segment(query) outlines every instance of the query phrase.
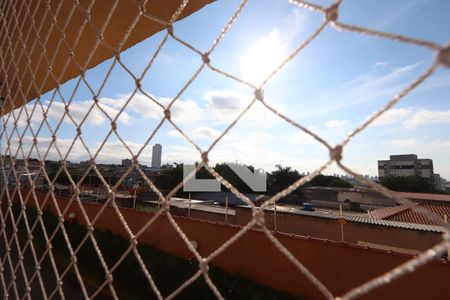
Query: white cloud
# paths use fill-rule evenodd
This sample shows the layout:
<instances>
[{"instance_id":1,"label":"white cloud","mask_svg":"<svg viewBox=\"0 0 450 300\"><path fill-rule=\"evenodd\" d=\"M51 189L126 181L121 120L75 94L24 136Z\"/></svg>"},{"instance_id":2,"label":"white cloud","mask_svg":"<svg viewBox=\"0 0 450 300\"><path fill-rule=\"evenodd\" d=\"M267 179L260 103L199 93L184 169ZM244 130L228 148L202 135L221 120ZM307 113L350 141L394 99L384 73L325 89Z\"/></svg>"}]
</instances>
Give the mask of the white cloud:
<instances>
[{"instance_id":1,"label":"white cloud","mask_svg":"<svg viewBox=\"0 0 450 300\"><path fill-rule=\"evenodd\" d=\"M391 62L387 61L382 61L380 62L376 62L376 63L372 65L372 69L380 69L386 66Z\"/></svg>"},{"instance_id":2,"label":"white cloud","mask_svg":"<svg viewBox=\"0 0 450 300\"><path fill-rule=\"evenodd\" d=\"M348 120L331 120L325 123L325 125L326 127L331 128L342 127L350 123L352 121Z\"/></svg>"},{"instance_id":3,"label":"white cloud","mask_svg":"<svg viewBox=\"0 0 450 300\"><path fill-rule=\"evenodd\" d=\"M408 129L414 129L418 127L423 125L434 124L439 124L450 123L450 110L438 111L432 111L422 108L417 108L410 107L406 108L395 108L391 109L386 112L373 123L374 126L381 126L386 125L401 124L402 127Z\"/></svg>"},{"instance_id":4,"label":"white cloud","mask_svg":"<svg viewBox=\"0 0 450 300\"><path fill-rule=\"evenodd\" d=\"M79 139L74 140L65 138L57 138L56 143L52 143L52 139L47 137L38 137L37 142L37 147L41 157L48 151L46 159L59 160L67 156L67 160L72 161L81 161L89 159L89 154ZM122 158L132 157L121 141L116 141L106 142L103 146L96 159L99 162L118 163ZM31 154L30 157L38 158L36 147L32 149L33 141L33 136L24 136L22 140L22 149L26 157L31 150ZM124 141L135 155L140 150L143 144L130 141ZM140 161L150 161L150 157L151 145L149 145L144 150L140 156ZM17 138L12 139L10 150L14 153L17 151L19 143ZM97 151L101 143L97 142L95 146L88 146L90 152L93 156ZM21 158L21 152L19 152L18 158Z\"/></svg>"},{"instance_id":5,"label":"white cloud","mask_svg":"<svg viewBox=\"0 0 450 300\"><path fill-rule=\"evenodd\" d=\"M410 116L412 112L412 108L393 108L382 114L378 119L377 118L373 124L375 126L380 126L389 125L402 122L404 119Z\"/></svg>"},{"instance_id":6,"label":"white cloud","mask_svg":"<svg viewBox=\"0 0 450 300\"><path fill-rule=\"evenodd\" d=\"M435 124L450 123L450 109L446 111L432 111L423 109L414 113L407 119L403 121L403 126L408 129L413 129L419 126L429 124Z\"/></svg>"},{"instance_id":7,"label":"white cloud","mask_svg":"<svg viewBox=\"0 0 450 300\"><path fill-rule=\"evenodd\" d=\"M170 137L175 138L184 138L182 134L178 131L174 129L175 130L170 130L165 133Z\"/></svg>"},{"instance_id":8,"label":"white cloud","mask_svg":"<svg viewBox=\"0 0 450 300\"><path fill-rule=\"evenodd\" d=\"M366 103L375 103L381 100L385 101L391 98L408 85L407 79L412 74L417 73L417 68L422 62L398 67L387 72L382 73L377 70L372 69L368 72L360 75L344 83L338 88L316 99L310 100L322 104L316 106L308 104L299 108L302 112L299 116L308 117L316 115L324 115L334 111Z\"/></svg>"},{"instance_id":9,"label":"white cloud","mask_svg":"<svg viewBox=\"0 0 450 300\"><path fill-rule=\"evenodd\" d=\"M20 127L25 127L29 118L32 128L40 125L43 120L43 115L46 111L49 120L52 120L58 122L64 117L64 122L71 124L73 123L69 116L78 124L82 122L95 126L99 126L109 122L107 115L113 120L119 112L120 101L113 102L113 99L106 99L104 102L100 100L99 105L104 111L103 113L97 106L92 106L94 102L90 100L72 102L68 107L68 114L64 115L66 110L66 106L63 102L53 101L51 104L50 101L43 101L42 106L37 105L33 112L34 104L31 103L24 106L24 109L19 117L19 109L16 110L9 113L11 117L15 116L17 119L17 125ZM118 123L127 124L130 122L130 115L126 112L122 112L118 119ZM28 117L25 111L25 109L28 113ZM87 117L84 121L84 119L87 114Z\"/></svg>"},{"instance_id":10,"label":"white cloud","mask_svg":"<svg viewBox=\"0 0 450 300\"><path fill-rule=\"evenodd\" d=\"M201 126L196 128L192 131L192 136L197 139L215 139L222 133L219 131L205 126Z\"/></svg>"},{"instance_id":11,"label":"white cloud","mask_svg":"<svg viewBox=\"0 0 450 300\"><path fill-rule=\"evenodd\" d=\"M315 139L310 135L300 130L296 132L289 138L289 142L290 142L293 144L297 144L297 145L301 144L302 145L306 144L310 144L314 143Z\"/></svg>"},{"instance_id":12,"label":"white cloud","mask_svg":"<svg viewBox=\"0 0 450 300\"><path fill-rule=\"evenodd\" d=\"M404 148L408 148L413 147L418 145L420 143L415 139L411 138L409 139L397 139L389 141L389 144L395 147Z\"/></svg>"}]
</instances>

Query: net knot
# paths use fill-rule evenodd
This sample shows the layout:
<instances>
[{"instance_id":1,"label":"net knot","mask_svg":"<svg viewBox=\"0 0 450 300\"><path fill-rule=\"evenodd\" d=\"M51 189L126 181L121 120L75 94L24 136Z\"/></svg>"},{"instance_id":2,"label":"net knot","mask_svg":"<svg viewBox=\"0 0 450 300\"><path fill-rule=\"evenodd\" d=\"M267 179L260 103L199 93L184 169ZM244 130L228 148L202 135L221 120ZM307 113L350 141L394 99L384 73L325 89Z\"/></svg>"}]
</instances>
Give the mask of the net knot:
<instances>
[{"instance_id":1,"label":"net knot","mask_svg":"<svg viewBox=\"0 0 450 300\"><path fill-rule=\"evenodd\" d=\"M437 60L439 64L443 65L450 68L450 45L445 46L447 47L442 48L439 52L437 56Z\"/></svg>"},{"instance_id":2,"label":"net knot","mask_svg":"<svg viewBox=\"0 0 450 300\"><path fill-rule=\"evenodd\" d=\"M265 222L264 213L262 209L258 207L254 209L252 215L257 224L261 226L264 225Z\"/></svg>"},{"instance_id":3,"label":"net knot","mask_svg":"<svg viewBox=\"0 0 450 300\"><path fill-rule=\"evenodd\" d=\"M118 60L120 60L120 51L119 50L115 50L114 53L115 58Z\"/></svg>"},{"instance_id":4,"label":"net knot","mask_svg":"<svg viewBox=\"0 0 450 300\"><path fill-rule=\"evenodd\" d=\"M168 200L164 200L162 203L162 207L165 211L169 211L170 207L170 204Z\"/></svg>"},{"instance_id":5,"label":"net knot","mask_svg":"<svg viewBox=\"0 0 450 300\"><path fill-rule=\"evenodd\" d=\"M142 1L138 4L139 8L140 14L146 14L146 8L144 4L144 1Z\"/></svg>"},{"instance_id":6,"label":"net knot","mask_svg":"<svg viewBox=\"0 0 450 300\"><path fill-rule=\"evenodd\" d=\"M330 158L338 162L342 159L342 153L343 149L342 145L337 145L337 146L330 150Z\"/></svg>"},{"instance_id":7,"label":"net knot","mask_svg":"<svg viewBox=\"0 0 450 300\"><path fill-rule=\"evenodd\" d=\"M169 35L173 36L173 25L171 24L169 24L166 28Z\"/></svg>"},{"instance_id":8,"label":"net knot","mask_svg":"<svg viewBox=\"0 0 450 300\"><path fill-rule=\"evenodd\" d=\"M201 157L202 161L206 164L209 162L208 153L208 151L204 151L203 153L202 151Z\"/></svg>"},{"instance_id":9,"label":"net knot","mask_svg":"<svg viewBox=\"0 0 450 300\"><path fill-rule=\"evenodd\" d=\"M259 88L255 90L254 95L255 93L255 98L260 101L264 101L264 90L261 88Z\"/></svg>"},{"instance_id":10,"label":"net knot","mask_svg":"<svg viewBox=\"0 0 450 300\"><path fill-rule=\"evenodd\" d=\"M332 5L325 10L325 19L329 22L336 22L338 18L338 9L339 5L337 3Z\"/></svg>"},{"instance_id":11,"label":"net knot","mask_svg":"<svg viewBox=\"0 0 450 300\"><path fill-rule=\"evenodd\" d=\"M130 244L135 247L138 243L137 239L135 235L132 235L130 238Z\"/></svg>"},{"instance_id":12,"label":"net knot","mask_svg":"<svg viewBox=\"0 0 450 300\"><path fill-rule=\"evenodd\" d=\"M113 193L110 189L107 193L107 198L113 200L114 200L115 196L114 191Z\"/></svg>"},{"instance_id":13,"label":"net knot","mask_svg":"<svg viewBox=\"0 0 450 300\"><path fill-rule=\"evenodd\" d=\"M205 64L209 64L210 62L209 54L211 53L207 52L203 54L202 55L202 59Z\"/></svg>"},{"instance_id":14,"label":"net knot","mask_svg":"<svg viewBox=\"0 0 450 300\"><path fill-rule=\"evenodd\" d=\"M165 117L166 117L169 121L171 117L171 113L170 109L165 109L164 112Z\"/></svg>"},{"instance_id":15,"label":"net knot","mask_svg":"<svg viewBox=\"0 0 450 300\"><path fill-rule=\"evenodd\" d=\"M204 258L202 258L199 263L199 268L202 272L203 273L207 273L209 269L209 267L206 259Z\"/></svg>"},{"instance_id":16,"label":"net knot","mask_svg":"<svg viewBox=\"0 0 450 300\"><path fill-rule=\"evenodd\" d=\"M105 277L107 282L110 283L114 282L113 281L113 277L111 273L108 273Z\"/></svg>"},{"instance_id":17,"label":"net knot","mask_svg":"<svg viewBox=\"0 0 450 300\"><path fill-rule=\"evenodd\" d=\"M138 156L133 156L132 159L133 163L135 166L139 165L139 163Z\"/></svg>"},{"instance_id":18,"label":"net knot","mask_svg":"<svg viewBox=\"0 0 450 300\"><path fill-rule=\"evenodd\" d=\"M88 232L92 234L94 231L94 226L93 228L92 224L89 224L87 227Z\"/></svg>"},{"instance_id":19,"label":"net knot","mask_svg":"<svg viewBox=\"0 0 450 300\"><path fill-rule=\"evenodd\" d=\"M111 123L111 127L115 132L117 129L117 125L115 121L112 121Z\"/></svg>"},{"instance_id":20,"label":"net knot","mask_svg":"<svg viewBox=\"0 0 450 300\"><path fill-rule=\"evenodd\" d=\"M78 136L80 136L82 133L81 128L79 127L77 127L76 130Z\"/></svg>"},{"instance_id":21,"label":"net knot","mask_svg":"<svg viewBox=\"0 0 450 300\"><path fill-rule=\"evenodd\" d=\"M140 79L136 78L135 80L135 84L138 89L142 88L141 87L141 84Z\"/></svg>"}]
</instances>

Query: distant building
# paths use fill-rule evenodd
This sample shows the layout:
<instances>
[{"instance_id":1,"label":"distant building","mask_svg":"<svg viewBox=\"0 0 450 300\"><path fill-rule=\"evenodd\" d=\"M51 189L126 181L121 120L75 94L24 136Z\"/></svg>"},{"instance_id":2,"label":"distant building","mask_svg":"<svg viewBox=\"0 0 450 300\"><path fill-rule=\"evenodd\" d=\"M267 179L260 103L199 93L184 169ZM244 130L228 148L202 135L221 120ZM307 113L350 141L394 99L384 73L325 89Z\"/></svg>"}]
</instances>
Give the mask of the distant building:
<instances>
[{"instance_id":1,"label":"distant building","mask_svg":"<svg viewBox=\"0 0 450 300\"><path fill-rule=\"evenodd\" d=\"M413 154L406 154L402 155L391 155L389 160L378 160L378 168L379 178L381 179L388 176L396 176L400 177L405 176L418 176L429 179L434 181L433 162L431 159L418 159L417 155Z\"/></svg>"},{"instance_id":2,"label":"distant building","mask_svg":"<svg viewBox=\"0 0 450 300\"><path fill-rule=\"evenodd\" d=\"M121 164L123 168L124 167L130 167L132 164L132 160L130 159L123 159Z\"/></svg>"},{"instance_id":3,"label":"distant building","mask_svg":"<svg viewBox=\"0 0 450 300\"><path fill-rule=\"evenodd\" d=\"M151 167L154 169L160 169L161 167L162 149L162 145L160 144L155 144L152 149L152 162Z\"/></svg>"}]
</instances>

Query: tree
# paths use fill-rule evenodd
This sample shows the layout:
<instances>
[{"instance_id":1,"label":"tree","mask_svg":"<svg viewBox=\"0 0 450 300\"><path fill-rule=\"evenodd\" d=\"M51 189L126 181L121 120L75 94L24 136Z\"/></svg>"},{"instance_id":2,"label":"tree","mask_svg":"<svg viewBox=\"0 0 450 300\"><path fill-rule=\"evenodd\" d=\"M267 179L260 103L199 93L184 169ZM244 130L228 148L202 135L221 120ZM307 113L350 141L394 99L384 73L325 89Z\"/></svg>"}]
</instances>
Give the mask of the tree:
<instances>
[{"instance_id":1,"label":"tree","mask_svg":"<svg viewBox=\"0 0 450 300\"><path fill-rule=\"evenodd\" d=\"M155 184L159 189L169 191L176 187L179 183L183 181L183 176L184 176L183 172L184 164L182 163L175 163L175 167L163 170L158 177ZM197 171L195 175L197 179L211 179L214 177L206 170L207 169L203 167ZM186 193L183 192L183 188L181 188L177 191L176 195L181 196L186 196Z\"/></svg>"},{"instance_id":2,"label":"tree","mask_svg":"<svg viewBox=\"0 0 450 300\"><path fill-rule=\"evenodd\" d=\"M312 186L334 187L340 187L351 188L354 186L353 185L346 181L338 177L319 174L309 182L309 185Z\"/></svg>"},{"instance_id":3,"label":"tree","mask_svg":"<svg viewBox=\"0 0 450 300\"><path fill-rule=\"evenodd\" d=\"M280 165L276 165L276 170L268 174L267 178L267 182L268 194L273 195L283 190L298 180L302 177L297 170L295 170L290 167L284 167ZM302 191L298 188L294 193L300 196Z\"/></svg>"},{"instance_id":4,"label":"tree","mask_svg":"<svg viewBox=\"0 0 450 300\"><path fill-rule=\"evenodd\" d=\"M394 176L388 176L381 179L380 182L381 184L389 189L394 191L411 192L418 192L431 193L436 192L435 188L432 181L422 177L418 176L404 176L400 177Z\"/></svg>"}]
</instances>

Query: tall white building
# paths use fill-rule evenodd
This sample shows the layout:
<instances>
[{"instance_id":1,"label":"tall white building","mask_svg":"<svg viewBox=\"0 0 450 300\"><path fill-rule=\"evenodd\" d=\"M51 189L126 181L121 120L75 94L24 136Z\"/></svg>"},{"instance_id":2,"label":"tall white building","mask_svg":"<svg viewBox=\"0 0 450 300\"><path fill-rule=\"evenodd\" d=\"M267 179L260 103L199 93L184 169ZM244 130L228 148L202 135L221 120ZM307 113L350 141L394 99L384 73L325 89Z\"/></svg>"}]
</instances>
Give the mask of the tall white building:
<instances>
[{"instance_id":1,"label":"tall white building","mask_svg":"<svg viewBox=\"0 0 450 300\"><path fill-rule=\"evenodd\" d=\"M155 144L152 149L152 160L151 167L156 169L160 169L161 167L162 149L162 145L160 144Z\"/></svg>"},{"instance_id":2,"label":"tall white building","mask_svg":"<svg viewBox=\"0 0 450 300\"><path fill-rule=\"evenodd\" d=\"M433 161L430 159L418 159L417 155L411 154L406 154L402 155L391 155L389 160L378 160L378 170L380 179L387 176L418 176L432 180L434 179L433 165Z\"/></svg>"}]
</instances>

